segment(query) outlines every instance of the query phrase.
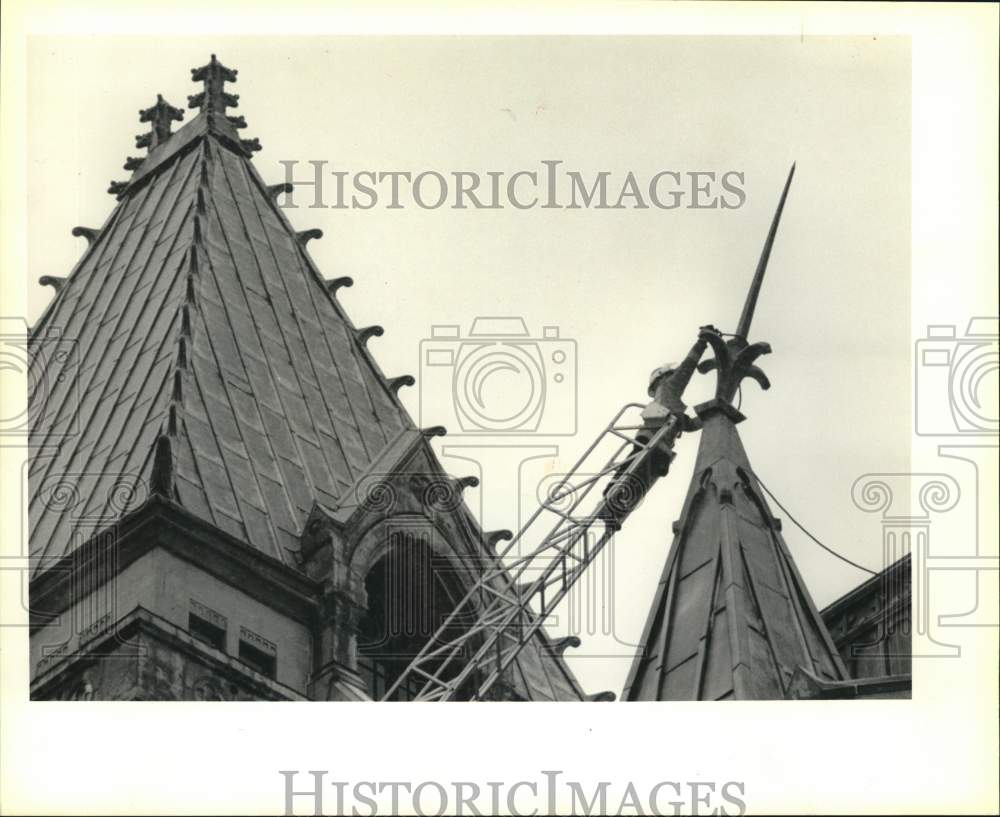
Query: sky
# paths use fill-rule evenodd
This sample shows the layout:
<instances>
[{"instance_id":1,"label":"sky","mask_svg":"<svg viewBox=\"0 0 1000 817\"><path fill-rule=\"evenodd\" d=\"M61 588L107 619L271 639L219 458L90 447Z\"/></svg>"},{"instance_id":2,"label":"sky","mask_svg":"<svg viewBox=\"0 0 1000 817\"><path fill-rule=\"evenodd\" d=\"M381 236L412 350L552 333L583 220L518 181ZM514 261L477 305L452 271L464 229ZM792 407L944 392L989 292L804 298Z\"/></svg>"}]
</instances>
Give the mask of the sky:
<instances>
[{"instance_id":1,"label":"sky","mask_svg":"<svg viewBox=\"0 0 1000 817\"><path fill-rule=\"evenodd\" d=\"M267 182L284 181L284 162L296 161L296 179L311 179L310 161L324 162L331 191L335 172L478 172L544 171L543 161L555 160L588 180L605 170L615 197L630 170L642 185L660 171L741 173L745 202L732 209L516 209L422 209L406 199L400 209L311 208L308 189L296 194L297 209L287 211L295 228L324 230L308 249L325 277L351 275L355 285L338 296L357 325L382 324L387 333L368 345L385 372L419 377L401 397L421 425L446 424L451 434L436 444L449 471L483 479L466 497L486 528L515 528L545 476L564 472L624 402L644 401L651 369L683 356L703 323L733 330L788 168L798 164L750 336L774 347L761 362L773 385L767 393L748 382L743 393L741 435L755 471L795 517L824 543L873 570L882 567L880 526L851 502L851 485L864 473L908 470L912 411L910 356L910 80L908 40L900 38L743 37L475 38L433 37L133 38L34 38L28 43L28 278L68 274L86 244L69 233L74 225L102 225L115 203L105 191L144 128L136 115L160 93L180 108L196 90L188 75L213 52L238 72L239 110L264 148L253 161ZM606 581L583 598L582 646L567 656L586 690L620 689L653 597L693 465L697 435L684 436L671 472L650 494L617 538L602 573ZM427 349L458 349L477 317L521 318L549 376L555 350L577 362L546 394L540 433L482 437L462 435L451 404L449 369L425 367ZM867 577L822 551L786 519L783 533L815 602L821 608ZM484 400L516 400L524 381L503 369L485 385ZM30 285L26 315L31 323L51 298L52 289ZM688 403L711 396L712 376L694 382ZM459 326L458 338L431 337L434 326ZM558 327L558 339L545 336L544 327Z\"/></svg>"}]
</instances>

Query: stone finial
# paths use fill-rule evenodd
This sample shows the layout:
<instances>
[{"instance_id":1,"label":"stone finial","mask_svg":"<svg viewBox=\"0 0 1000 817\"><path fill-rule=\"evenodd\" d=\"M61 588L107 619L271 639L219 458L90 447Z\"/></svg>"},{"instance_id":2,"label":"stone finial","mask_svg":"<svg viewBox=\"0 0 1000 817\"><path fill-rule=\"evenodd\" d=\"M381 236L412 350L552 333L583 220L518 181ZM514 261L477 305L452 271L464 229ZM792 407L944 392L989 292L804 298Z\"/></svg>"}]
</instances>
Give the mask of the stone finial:
<instances>
[{"instance_id":1,"label":"stone finial","mask_svg":"<svg viewBox=\"0 0 1000 817\"><path fill-rule=\"evenodd\" d=\"M240 143L245 152L250 153L261 151L262 147L259 138L255 137L250 139L241 139Z\"/></svg>"},{"instance_id":2,"label":"stone finial","mask_svg":"<svg viewBox=\"0 0 1000 817\"><path fill-rule=\"evenodd\" d=\"M340 288L350 288L354 283L353 279L349 276L343 276L332 279L329 279L324 282L331 295L335 295Z\"/></svg>"},{"instance_id":3,"label":"stone finial","mask_svg":"<svg viewBox=\"0 0 1000 817\"><path fill-rule=\"evenodd\" d=\"M483 533L483 541L490 550L496 551L499 541L509 541L513 539L513 532L507 529L499 529Z\"/></svg>"},{"instance_id":4,"label":"stone finial","mask_svg":"<svg viewBox=\"0 0 1000 817\"><path fill-rule=\"evenodd\" d=\"M235 82L237 78L237 71L227 67L217 60L216 54L212 54L209 63L199 68L191 69L192 81L204 83L202 92L188 96L189 108L198 108L203 113L208 112L226 115L226 109L238 106L238 95L230 94L224 90L226 82Z\"/></svg>"},{"instance_id":5,"label":"stone finial","mask_svg":"<svg viewBox=\"0 0 1000 817\"><path fill-rule=\"evenodd\" d=\"M38 278L38 283L43 286L52 286L57 293L60 292L66 281L65 277L45 275Z\"/></svg>"},{"instance_id":6,"label":"stone finial","mask_svg":"<svg viewBox=\"0 0 1000 817\"><path fill-rule=\"evenodd\" d=\"M171 122L176 121L182 121L184 114L183 110L172 106L158 93L156 102L151 107L139 111L141 123L150 123L150 131L136 137L136 147L145 147L151 150L168 140L171 134Z\"/></svg>"},{"instance_id":7,"label":"stone finial","mask_svg":"<svg viewBox=\"0 0 1000 817\"><path fill-rule=\"evenodd\" d=\"M468 488L474 488L479 486L480 480L474 476L470 475L468 476L459 477L451 479L451 483L455 492L461 492Z\"/></svg>"},{"instance_id":8,"label":"stone finial","mask_svg":"<svg viewBox=\"0 0 1000 817\"><path fill-rule=\"evenodd\" d=\"M300 247L305 247L311 239L321 239L323 236L323 231L317 228L310 229L296 232L296 241Z\"/></svg>"},{"instance_id":9,"label":"stone finial","mask_svg":"<svg viewBox=\"0 0 1000 817\"><path fill-rule=\"evenodd\" d=\"M558 657L562 657L566 650L570 648L579 648L582 643L581 639L577 636L568 636L551 642L551 651L554 656Z\"/></svg>"},{"instance_id":10,"label":"stone finial","mask_svg":"<svg viewBox=\"0 0 1000 817\"><path fill-rule=\"evenodd\" d=\"M371 337L381 337L384 333L383 327L378 325L372 325L356 330L356 335L358 343L364 348Z\"/></svg>"},{"instance_id":11,"label":"stone finial","mask_svg":"<svg viewBox=\"0 0 1000 817\"><path fill-rule=\"evenodd\" d=\"M276 202L279 195L283 193L289 194L293 192L294 186L290 183L286 182L267 186L266 190L269 198L274 202Z\"/></svg>"},{"instance_id":12,"label":"stone finial","mask_svg":"<svg viewBox=\"0 0 1000 817\"><path fill-rule=\"evenodd\" d=\"M413 386L416 382L415 378L411 375L404 375L391 378L386 381L386 385L395 396L403 386Z\"/></svg>"},{"instance_id":13,"label":"stone finial","mask_svg":"<svg viewBox=\"0 0 1000 817\"><path fill-rule=\"evenodd\" d=\"M99 230L94 228L90 228L82 226L77 226L72 229L71 233L73 237L83 237L87 240L88 246L93 244L99 234Z\"/></svg>"}]
</instances>

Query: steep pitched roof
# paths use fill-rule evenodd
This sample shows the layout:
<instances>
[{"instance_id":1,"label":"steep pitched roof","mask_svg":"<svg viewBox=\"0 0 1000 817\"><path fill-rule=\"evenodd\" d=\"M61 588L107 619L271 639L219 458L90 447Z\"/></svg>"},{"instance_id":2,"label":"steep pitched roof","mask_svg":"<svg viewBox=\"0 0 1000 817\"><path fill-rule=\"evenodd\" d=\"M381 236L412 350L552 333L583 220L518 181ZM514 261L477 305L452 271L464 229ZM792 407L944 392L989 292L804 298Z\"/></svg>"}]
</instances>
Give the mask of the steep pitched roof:
<instances>
[{"instance_id":1,"label":"steep pitched roof","mask_svg":"<svg viewBox=\"0 0 1000 817\"><path fill-rule=\"evenodd\" d=\"M399 430L412 424L354 327L335 300L252 165L211 113L198 117L149 156L120 195L120 202L34 333L57 327L79 352L58 371L47 367L44 389L32 394L40 418L33 443L41 448L56 444L51 456L38 456L31 467L33 540L44 560L60 557L70 545L74 515L101 516L112 489L122 477L139 479L147 490L153 480L154 444L161 433L169 439L174 496L180 503L257 548L290 564L303 518L316 500L337 498ZM70 478L86 504L53 508L50 498L54 480Z\"/></svg>"},{"instance_id":2,"label":"steep pitched roof","mask_svg":"<svg viewBox=\"0 0 1000 817\"><path fill-rule=\"evenodd\" d=\"M90 245L67 279L54 279L56 296L28 338L38 375L30 394L33 457L29 468L30 542L36 576L73 551L86 537L114 524L155 490L266 555L296 569L302 529L314 505L333 507L402 432L416 428L395 393L410 377L387 379L364 345L381 327L356 327L335 299L335 289L319 275L304 246L318 231L296 232L274 200L285 185L267 186L249 160L259 143L238 137L243 120L225 113L237 100L222 87L236 76L213 57L209 64L191 74L206 87L189 100L202 112L172 136L169 128L182 114L161 98L140 116L152 129L135 140L149 155L125 163L133 177L110 187L119 202L101 230L75 229ZM546 657L546 639L541 635L518 663L516 678L526 698L581 697L582 693L561 659ZM50 354L55 345L69 344L69 354Z\"/></svg>"},{"instance_id":3,"label":"steep pitched roof","mask_svg":"<svg viewBox=\"0 0 1000 817\"><path fill-rule=\"evenodd\" d=\"M846 670L813 603L757 483L730 413L715 405L704 413L702 435L694 472L670 552L642 638L641 647L630 672L623 697L629 700L783 699L799 666L830 682L848 679Z\"/></svg>"}]
</instances>

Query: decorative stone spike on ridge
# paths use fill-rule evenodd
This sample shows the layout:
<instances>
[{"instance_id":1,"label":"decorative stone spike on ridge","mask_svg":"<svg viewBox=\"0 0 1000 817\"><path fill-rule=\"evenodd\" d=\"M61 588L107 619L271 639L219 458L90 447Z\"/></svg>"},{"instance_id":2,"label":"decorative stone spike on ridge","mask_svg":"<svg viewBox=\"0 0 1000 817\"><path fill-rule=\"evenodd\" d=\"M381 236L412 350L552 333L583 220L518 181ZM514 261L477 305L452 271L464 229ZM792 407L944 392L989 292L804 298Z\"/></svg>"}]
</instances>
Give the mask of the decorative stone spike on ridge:
<instances>
[{"instance_id":1,"label":"decorative stone spike on ridge","mask_svg":"<svg viewBox=\"0 0 1000 817\"><path fill-rule=\"evenodd\" d=\"M93 244L99 233L99 229L77 226L72 229L71 233L73 237L84 237L87 241L89 245Z\"/></svg>"},{"instance_id":2,"label":"decorative stone spike on ridge","mask_svg":"<svg viewBox=\"0 0 1000 817\"><path fill-rule=\"evenodd\" d=\"M285 183L276 184L267 186L267 194L272 201L276 202L278 196L282 193L288 194L293 192L294 186L290 183L285 182Z\"/></svg>"},{"instance_id":3,"label":"decorative stone spike on ridge","mask_svg":"<svg viewBox=\"0 0 1000 817\"><path fill-rule=\"evenodd\" d=\"M189 108L198 108L203 113L207 112L219 114L225 116L227 108L238 106L238 95L230 94L224 90L226 82L236 82L238 71L226 67L212 54L209 63L199 68L191 69L192 81L204 83L202 92L188 96Z\"/></svg>"},{"instance_id":4,"label":"decorative stone spike on ridge","mask_svg":"<svg viewBox=\"0 0 1000 817\"><path fill-rule=\"evenodd\" d=\"M379 325L371 325L357 330L357 342L364 348L371 337L381 337L384 333L384 328Z\"/></svg>"},{"instance_id":5,"label":"decorative stone spike on ridge","mask_svg":"<svg viewBox=\"0 0 1000 817\"><path fill-rule=\"evenodd\" d=\"M495 550L500 541L509 541L513 539L513 532L507 529L499 529L483 533L483 538L485 543L490 549Z\"/></svg>"},{"instance_id":6,"label":"decorative stone spike on ridge","mask_svg":"<svg viewBox=\"0 0 1000 817\"><path fill-rule=\"evenodd\" d=\"M118 196L123 193L127 186L127 182L121 181L112 181L109 186L107 192L112 195Z\"/></svg>"},{"instance_id":7,"label":"decorative stone spike on ridge","mask_svg":"<svg viewBox=\"0 0 1000 817\"><path fill-rule=\"evenodd\" d=\"M354 282L350 276L342 276L337 278L326 280L325 284L331 295L335 295L340 288L349 288L353 286Z\"/></svg>"},{"instance_id":8,"label":"decorative stone spike on ridge","mask_svg":"<svg viewBox=\"0 0 1000 817\"><path fill-rule=\"evenodd\" d=\"M311 239L320 239L324 236L322 230L317 228L296 232L296 240L300 247L305 247Z\"/></svg>"},{"instance_id":9,"label":"decorative stone spike on ridge","mask_svg":"<svg viewBox=\"0 0 1000 817\"><path fill-rule=\"evenodd\" d=\"M551 643L551 653L561 657L568 648L579 648L582 643L581 639L576 636L566 636Z\"/></svg>"},{"instance_id":10,"label":"decorative stone spike on ridge","mask_svg":"<svg viewBox=\"0 0 1000 817\"><path fill-rule=\"evenodd\" d=\"M45 275L40 277L38 281L41 286L52 286L57 293L62 289L66 281L65 277Z\"/></svg>"},{"instance_id":11,"label":"decorative stone spike on ridge","mask_svg":"<svg viewBox=\"0 0 1000 817\"><path fill-rule=\"evenodd\" d=\"M257 152L263 149L262 148L259 138L255 137L250 139L241 139L240 142L244 150L248 153Z\"/></svg>"},{"instance_id":12,"label":"decorative stone spike on ridge","mask_svg":"<svg viewBox=\"0 0 1000 817\"><path fill-rule=\"evenodd\" d=\"M468 488L473 488L478 487L480 482L478 478L470 475L451 479L451 484L456 491L461 492Z\"/></svg>"},{"instance_id":13,"label":"decorative stone spike on ridge","mask_svg":"<svg viewBox=\"0 0 1000 817\"><path fill-rule=\"evenodd\" d=\"M400 388L407 386L407 387L415 385L416 382L414 376L408 375L396 376L398 377L389 378L386 382L388 389L394 394L398 394Z\"/></svg>"},{"instance_id":14,"label":"decorative stone spike on ridge","mask_svg":"<svg viewBox=\"0 0 1000 817\"><path fill-rule=\"evenodd\" d=\"M137 147L145 147L151 150L168 140L171 134L171 122L183 120L184 110L172 106L158 93L156 102L153 106L139 111L141 123L150 123L150 132L136 137Z\"/></svg>"}]
</instances>

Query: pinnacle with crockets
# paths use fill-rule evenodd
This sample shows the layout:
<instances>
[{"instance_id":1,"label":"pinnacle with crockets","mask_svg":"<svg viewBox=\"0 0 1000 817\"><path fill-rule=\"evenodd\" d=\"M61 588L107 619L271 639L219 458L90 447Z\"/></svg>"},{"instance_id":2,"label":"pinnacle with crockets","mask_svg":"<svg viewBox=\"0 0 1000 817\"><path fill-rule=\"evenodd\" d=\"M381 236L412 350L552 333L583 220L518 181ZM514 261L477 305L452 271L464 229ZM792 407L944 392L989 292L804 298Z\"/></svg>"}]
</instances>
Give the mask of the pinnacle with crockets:
<instances>
[{"instance_id":1,"label":"pinnacle with crockets","mask_svg":"<svg viewBox=\"0 0 1000 817\"><path fill-rule=\"evenodd\" d=\"M408 678L421 684L416 701L448 700L467 689L472 700L483 700L605 546L654 481L665 472L673 455L672 447L681 430L681 417L672 413L654 428L648 423L630 424L622 418L645 407L635 402L624 406L496 558L496 562L483 570L471 588L384 696L388 700ZM514 550L526 548L526 535L546 513L558 519L541 543L508 560ZM608 440L615 447L610 456L593 473L586 467ZM580 516L577 511L598 485L605 486L591 512ZM454 634L455 624L466 619L474 623ZM592 529L599 521L604 529L592 543Z\"/></svg>"}]
</instances>

